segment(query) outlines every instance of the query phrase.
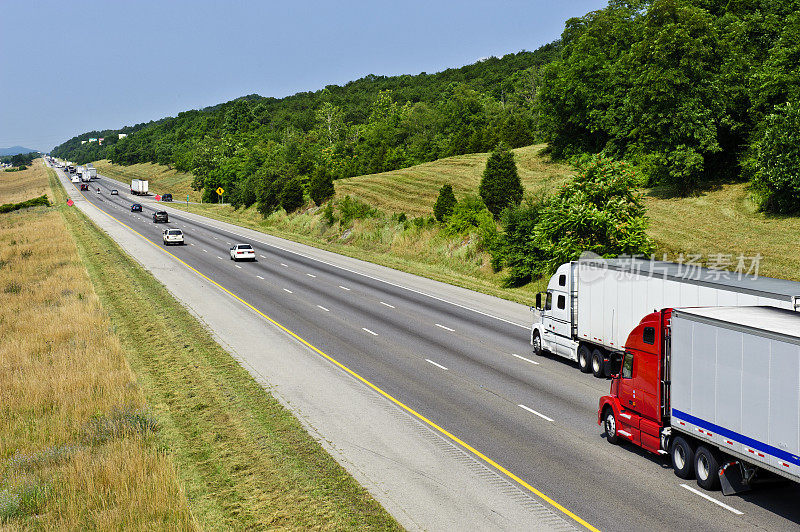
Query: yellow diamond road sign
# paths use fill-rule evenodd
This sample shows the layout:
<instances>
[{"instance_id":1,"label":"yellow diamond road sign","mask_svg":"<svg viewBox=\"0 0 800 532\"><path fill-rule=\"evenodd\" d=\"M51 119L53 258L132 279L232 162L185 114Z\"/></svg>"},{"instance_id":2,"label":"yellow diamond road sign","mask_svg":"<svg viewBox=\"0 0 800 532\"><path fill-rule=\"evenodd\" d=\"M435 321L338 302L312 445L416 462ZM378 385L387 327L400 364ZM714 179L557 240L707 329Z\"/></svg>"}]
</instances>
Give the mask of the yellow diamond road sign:
<instances>
[{"instance_id":1,"label":"yellow diamond road sign","mask_svg":"<svg viewBox=\"0 0 800 532\"><path fill-rule=\"evenodd\" d=\"M224 189L222 187L218 187L216 190L217 194L221 195L224 194Z\"/></svg>"}]
</instances>

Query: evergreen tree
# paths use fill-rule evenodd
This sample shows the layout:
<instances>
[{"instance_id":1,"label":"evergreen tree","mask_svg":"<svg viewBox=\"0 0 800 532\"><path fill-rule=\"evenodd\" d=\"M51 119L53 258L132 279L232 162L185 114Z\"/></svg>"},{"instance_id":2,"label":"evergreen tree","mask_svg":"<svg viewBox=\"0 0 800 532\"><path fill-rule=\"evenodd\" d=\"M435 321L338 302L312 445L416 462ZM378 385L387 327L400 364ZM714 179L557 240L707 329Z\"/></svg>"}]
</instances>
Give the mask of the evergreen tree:
<instances>
[{"instance_id":1,"label":"evergreen tree","mask_svg":"<svg viewBox=\"0 0 800 532\"><path fill-rule=\"evenodd\" d=\"M519 177L514 159L514 154L501 143L497 146L488 159L479 188L479 193L489 211L497 218L505 208L519 205L523 195L523 188Z\"/></svg>"},{"instance_id":2,"label":"evergreen tree","mask_svg":"<svg viewBox=\"0 0 800 532\"><path fill-rule=\"evenodd\" d=\"M296 178L287 182L284 186L280 196L281 205L287 213L291 213L301 207L304 203L304 193L302 184L300 179Z\"/></svg>"},{"instance_id":3,"label":"evergreen tree","mask_svg":"<svg viewBox=\"0 0 800 532\"><path fill-rule=\"evenodd\" d=\"M451 185L445 184L440 189L439 194L433 208L434 215L437 221L442 222L451 215L457 202Z\"/></svg>"},{"instance_id":4,"label":"evergreen tree","mask_svg":"<svg viewBox=\"0 0 800 532\"><path fill-rule=\"evenodd\" d=\"M309 195L316 205L320 206L326 201L334 196L335 190L331 173L327 166L322 165L317 168L309 184Z\"/></svg>"}]
</instances>

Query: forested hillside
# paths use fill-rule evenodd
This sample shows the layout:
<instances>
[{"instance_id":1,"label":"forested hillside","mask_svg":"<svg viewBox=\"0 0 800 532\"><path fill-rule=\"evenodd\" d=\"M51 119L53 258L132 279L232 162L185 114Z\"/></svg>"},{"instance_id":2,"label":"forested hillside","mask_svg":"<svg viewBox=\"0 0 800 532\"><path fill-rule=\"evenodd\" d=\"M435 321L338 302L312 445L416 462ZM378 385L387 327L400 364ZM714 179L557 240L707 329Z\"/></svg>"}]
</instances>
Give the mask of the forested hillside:
<instances>
[{"instance_id":1,"label":"forested hillside","mask_svg":"<svg viewBox=\"0 0 800 532\"><path fill-rule=\"evenodd\" d=\"M501 141L512 147L528 145L538 138L549 142L555 157L568 158L586 152L629 161L639 167L651 185L665 185L684 196L725 180L752 180L763 209L778 212L800 212L800 0L610 0L607 7L567 21L561 40L533 52L521 52L438 73L409 76L369 76L350 83L280 99L249 96L211 108L181 113L176 117L122 129L130 135L116 143L116 132L91 132L56 147L54 154L81 162L106 158L116 163L158 162L195 175L194 186L208 197L222 184L236 205L259 203L267 215L275 208L285 183L301 182L320 172L339 178L397 169L451 155L488 151ZM91 136L106 136L106 146L79 142Z\"/></svg>"},{"instance_id":2,"label":"forested hillside","mask_svg":"<svg viewBox=\"0 0 800 532\"><path fill-rule=\"evenodd\" d=\"M560 59L543 68L539 98L540 124L556 155L599 151L640 164L652 184L666 184L684 195L721 179L753 178L767 209L789 211L800 208L800 157L797 153L797 101L800 94L800 3L796 0L611 0L607 8L567 22L562 38L563 49Z\"/></svg>"},{"instance_id":3,"label":"forested hillside","mask_svg":"<svg viewBox=\"0 0 800 532\"><path fill-rule=\"evenodd\" d=\"M53 149L53 155L81 163L105 158L122 165L153 161L195 174L195 186L209 197L220 184L237 204L250 205L297 177L304 181L320 166L337 178L397 169L448 156L489 150L502 141L515 148L533 143L536 134L534 101L539 67L554 59L560 46L555 42L534 52L524 51L433 74L393 76L368 76L341 86L332 85L315 92L300 93L280 99L252 95L210 108L180 113L177 117L115 130L97 131L80 135ZM105 137L104 145L80 142L91 137ZM128 138L118 139L118 133L128 133Z\"/></svg>"}]
</instances>

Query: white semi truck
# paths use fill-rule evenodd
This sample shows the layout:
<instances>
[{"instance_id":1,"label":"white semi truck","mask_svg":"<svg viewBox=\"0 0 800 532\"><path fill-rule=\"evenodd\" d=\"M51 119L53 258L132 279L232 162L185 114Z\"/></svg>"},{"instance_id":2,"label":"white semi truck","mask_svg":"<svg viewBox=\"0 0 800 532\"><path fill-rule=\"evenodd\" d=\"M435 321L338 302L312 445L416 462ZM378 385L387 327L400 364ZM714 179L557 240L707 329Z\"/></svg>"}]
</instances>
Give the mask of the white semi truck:
<instances>
[{"instance_id":1,"label":"white semi truck","mask_svg":"<svg viewBox=\"0 0 800 532\"><path fill-rule=\"evenodd\" d=\"M96 168L93 166L94 165L90 163L85 166L84 171L84 175L86 175L90 180L97 177L97 173Z\"/></svg>"},{"instance_id":2,"label":"white semi truck","mask_svg":"<svg viewBox=\"0 0 800 532\"><path fill-rule=\"evenodd\" d=\"M619 367L628 333L637 325L643 315L665 308L708 306L742 306L765 305L796 311L800 310L800 282L702 268L698 266L637 258L591 259L574 261L561 265L549 281L546 293L536 294L536 308L540 311L531 331L531 345L535 354L546 351L576 362L582 371L600 377L608 376Z\"/></svg>"},{"instance_id":3,"label":"white semi truck","mask_svg":"<svg viewBox=\"0 0 800 532\"><path fill-rule=\"evenodd\" d=\"M148 181L146 180L132 179L131 184L130 190L131 194L138 195L148 195Z\"/></svg>"}]
</instances>

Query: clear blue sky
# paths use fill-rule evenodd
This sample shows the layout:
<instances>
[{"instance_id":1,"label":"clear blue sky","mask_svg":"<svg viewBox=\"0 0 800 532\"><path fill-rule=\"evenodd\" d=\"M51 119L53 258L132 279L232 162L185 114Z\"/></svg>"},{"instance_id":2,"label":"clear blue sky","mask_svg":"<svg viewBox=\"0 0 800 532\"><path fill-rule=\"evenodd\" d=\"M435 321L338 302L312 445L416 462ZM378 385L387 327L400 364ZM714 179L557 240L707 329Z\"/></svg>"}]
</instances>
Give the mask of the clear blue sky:
<instances>
[{"instance_id":1,"label":"clear blue sky","mask_svg":"<svg viewBox=\"0 0 800 532\"><path fill-rule=\"evenodd\" d=\"M54 1L4 0L0 6L0 147L18 145L46 151L71 137L90 130L121 127L227 101L246 94L281 97L301 91L313 91L330 84L342 84L369 74L429 73L474 62L483 57L534 49L561 36L565 20L605 6L608 0L557 0L440 2L435 0L302 2L173 0L105 1L64 0Z\"/></svg>"}]
</instances>

